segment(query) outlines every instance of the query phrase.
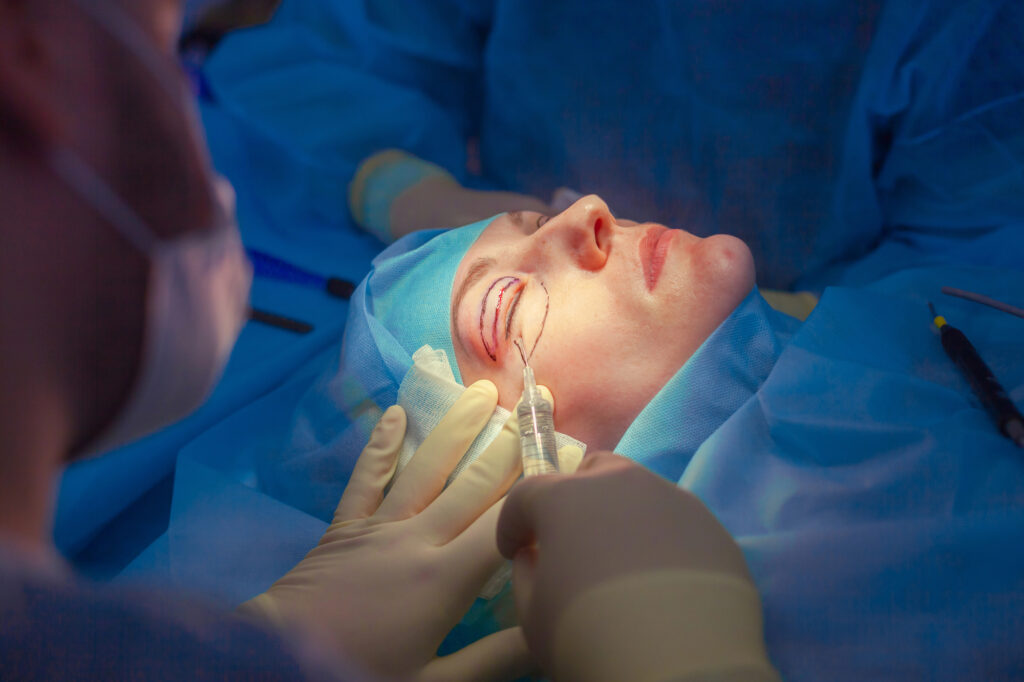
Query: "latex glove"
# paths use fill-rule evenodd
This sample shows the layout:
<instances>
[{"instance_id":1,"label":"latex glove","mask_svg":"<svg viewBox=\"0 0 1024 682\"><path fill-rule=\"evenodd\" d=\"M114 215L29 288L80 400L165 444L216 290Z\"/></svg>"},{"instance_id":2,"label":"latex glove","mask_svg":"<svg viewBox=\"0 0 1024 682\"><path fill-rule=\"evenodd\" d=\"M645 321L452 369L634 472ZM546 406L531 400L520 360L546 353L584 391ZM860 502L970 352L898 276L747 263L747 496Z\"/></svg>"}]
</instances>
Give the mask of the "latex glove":
<instances>
[{"instance_id":1,"label":"latex glove","mask_svg":"<svg viewBox=\"0 0 1024 682\"><path fill-rule=\"evenodd\" d=\"M498 546L504 556L514 558L514 587L519 618L531 648L546 672L560 682L571 680L652 682L699 679L778 680L764 647L759 596L751 582L742 553L724 528L695 496L613 453L593 453L586 456L575 476L547 475L524 480L509 494L498 524Z\"/></svg>"},{"instance_id":2,"label":"latex glove","mask_svg":"<svg viewBox=\"0 0 1024 682\"><path fill-rule=\"evenodd\" d=\"M298 627L378 674L426 680L512 680L536 668L519 628L500 631L444 658L434 657L441 641L471 605L480 589L502 561L494 541L499 500L521 473L518 429L511 419L488 449L444 490L446 479L490 417L498 400L494 384L484 380L469 387L425 440L384 497L383 492L393 474L406 425L405 412L397 406L387 409L356 465L331 524L317 547L269 590L239 607L239 611L283 628Z\"/></svg>"},{"instance_id":3,"label":"latex glove","mask_svg":"<svg viewBox=\"0 0 1024 682\"><path fill-rule=\"evenodd\" d=\"M546 203L532 196L511 192L473 190L462 187L454 177L441 167L399 150L389 149L370 156L361 163L348 189L349 207L356 224L386 244L417 230L456 227L472 223L506 211L527 210L551 213L551 208Z\"/></svg>"}]
</instances>

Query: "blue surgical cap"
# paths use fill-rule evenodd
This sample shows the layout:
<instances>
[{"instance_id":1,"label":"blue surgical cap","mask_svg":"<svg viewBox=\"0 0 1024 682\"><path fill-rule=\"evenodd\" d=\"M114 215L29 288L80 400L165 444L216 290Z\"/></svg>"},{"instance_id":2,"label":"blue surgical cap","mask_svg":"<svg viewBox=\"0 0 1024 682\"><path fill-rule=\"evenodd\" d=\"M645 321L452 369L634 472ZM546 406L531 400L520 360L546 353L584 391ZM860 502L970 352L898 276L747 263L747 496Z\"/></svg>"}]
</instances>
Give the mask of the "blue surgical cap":
<instances>
[{"instance_id":1,"label":"blue surgical cap","mask_svg":"<svg viewBox=\"0 0 1024 682\"><path fill-rule=\"evenodd\" d=\"M340 354L335 353L330 367L302 398L296 412L291 438L280 458L275 458L260 475L266 489L277 498L322 518L329 518L358 456L383 410L398 402L398 389L413 363L412 354L425 344L446 352L457 382L462 380L455 358L450 325L450 302L455 274L466 252L494 217L455 229L416 232L395 242L374 259L371 270L352 295Z\"/></svg>"},{"instance_id":2,"label":"blue surgical cap","mask_svg":"<svg viewBox=\"0 0 1024 682\"><path fill-rule=\"evenodd\" d=\"M347 372L373 374L375 370L382 370L394 384L395 391L411 365L413 352L425 344L446 351L457 380L462 381L455 359L450 326L450 302L455 274L465 253L494 217L454 230L434 230L411 234L393 244L374 259L371 271L354 294L346 327L346 357L351 355L352 363L343 368Z\"/></svg>"}]
</instances>

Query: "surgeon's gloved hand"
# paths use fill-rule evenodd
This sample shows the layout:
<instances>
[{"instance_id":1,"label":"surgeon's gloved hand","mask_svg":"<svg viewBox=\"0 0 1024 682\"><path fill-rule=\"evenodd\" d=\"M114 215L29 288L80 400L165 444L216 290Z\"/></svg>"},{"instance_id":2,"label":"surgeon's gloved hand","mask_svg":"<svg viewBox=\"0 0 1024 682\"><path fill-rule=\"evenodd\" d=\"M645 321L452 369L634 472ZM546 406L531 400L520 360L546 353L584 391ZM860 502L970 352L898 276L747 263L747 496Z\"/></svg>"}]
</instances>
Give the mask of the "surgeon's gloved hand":
<instances>
[{"instance_id":1,"label":"surgeon's gloved hand","mask_svg":"<svg viewBox=\"0 0 1024 682\"><path fill-rule=\"evenodd\" d=\"M349 207L356 224L385 243L390 243L411 232L426 229L456 227L476 222L502 212L517 210L538 211L547 214L552 212L550 206L536 197L512 192L472 190L464 187L443 168L400 150L390 149L375 154L361 163L348 189Z\"/></svg>"},{"instance_id":2,"label":"surgeon's gloved hand","mask_svg":"<svg viewBox=\"0 0 1024 682\"><path fill-rule=\"evenodd\" d=\"M380 675L423 680L505 680L525 675L536 667L518 627L498 632L444 658L435 657L439 644L473 602L479 590L502 562L494 540L500 499L521 473L518 430L511 419L484 453L445 489L446 479L490 417L497 403L497 390L489 381L471 384L422 444L385 497L384 491L394 472L406 425L405 412L398 406L386 410L358 461L331 524L317 547L270 589L239 607L239 612L268 622L282 629L298 628Z\"/></svg>"},{"instance_id":3,"label":"surgeon's gloved hand","mask_svg":"<svg viewBox=\"0 0 1024 682\"><path fill-rule=\"evenodd\" d=\"M779 679L767 658L763 638L760 600L738 546L698 498L622 457L605 452L588 454L574 476L541 475L518 483L506 501L498 525L498 544L502 554L515 560L514 585L519 618L531 648L547 674L555 680L662 682L682 680L714 680L775 681Z\"/></svg>"}]
</instances>

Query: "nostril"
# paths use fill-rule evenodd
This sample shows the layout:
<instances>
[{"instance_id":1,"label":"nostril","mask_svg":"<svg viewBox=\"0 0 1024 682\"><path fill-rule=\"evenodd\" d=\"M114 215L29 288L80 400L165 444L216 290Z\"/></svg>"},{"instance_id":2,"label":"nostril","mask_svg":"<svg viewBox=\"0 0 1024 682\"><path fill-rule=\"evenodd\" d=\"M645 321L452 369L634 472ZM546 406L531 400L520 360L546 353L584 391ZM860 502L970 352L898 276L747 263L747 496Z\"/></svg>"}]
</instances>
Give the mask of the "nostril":
<instances>
[{"instance_id":1,"label":"nostril","mask_svg":"<svg viewBox=\"0 0 1024 682\"><path fill-rule=\"evenodd\" d=\"M610 230L607 222L603 217L599 217L594 220L593 227L593 239L599 251L604 252L606 251L608 244L607 245Z\"/></svg>"}]
</instances>

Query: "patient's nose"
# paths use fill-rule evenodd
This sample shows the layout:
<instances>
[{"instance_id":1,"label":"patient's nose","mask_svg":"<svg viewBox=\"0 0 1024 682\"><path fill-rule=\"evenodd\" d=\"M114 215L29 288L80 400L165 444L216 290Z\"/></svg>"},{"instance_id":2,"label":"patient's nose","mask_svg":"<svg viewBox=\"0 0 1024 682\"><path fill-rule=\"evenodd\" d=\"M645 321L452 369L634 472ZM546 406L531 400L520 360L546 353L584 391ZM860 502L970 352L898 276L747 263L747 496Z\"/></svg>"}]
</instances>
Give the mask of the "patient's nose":
<instances>
[{"instance_id":1,"label":"patient's nose","mask_svg":"<svg viewBox=\"0 0 1024 682\"><path fill-rule=\"evenodd\" d=\"M597 195L589 195L580 199L545 224L541 232L547 231L550 235L560 240L568 250L571 256L582 269L594 270L602 268L606 262L611 244L612 231L615 221L606 203Z\"/></svg>"}]
</instances>

